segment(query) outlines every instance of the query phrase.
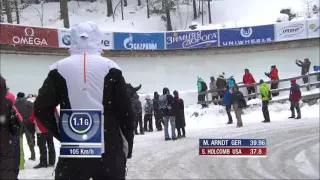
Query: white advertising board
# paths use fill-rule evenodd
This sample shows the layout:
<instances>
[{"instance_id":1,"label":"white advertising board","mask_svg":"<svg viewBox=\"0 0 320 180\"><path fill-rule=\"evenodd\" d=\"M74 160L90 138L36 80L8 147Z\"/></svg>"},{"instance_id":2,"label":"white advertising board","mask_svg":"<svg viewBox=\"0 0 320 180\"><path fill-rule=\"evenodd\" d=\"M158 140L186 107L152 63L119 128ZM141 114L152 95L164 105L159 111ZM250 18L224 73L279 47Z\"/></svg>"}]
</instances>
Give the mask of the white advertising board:
<instances>
[{"instance_id":1,"label":"white advertising board","mask_svg":"<svg viewBox=\"0 0 320 180\"><path fill-rule=\"evenodd\" d=\"M68 48L70 45L70 30L68 29L58 29L59 47L62 48ZM109 32L103 31L103 38L101 42L103 46L103 49L108 50L110 50L114 49L113 37L113 33L111 32Z\"/></svg>"},{"instance_id":2,"label":"white advertising board","mask_svg":"<svg viewBox=\"0 0 320 180\"><path fill-rule=\"evenodd\" d=\"M315 38L320 37L320 19L310 19L312 20L308 20L307 23L308 34L308 38Z\"/></svg>"},{"instance_id":3,"label":"white advertising board","mask_svg":"<svg viewBox=\"0 0 320 180\"><path fill-rule=\"evenodd\" d=\"M275 40L278 41L287 41L301 39L306 39L307 37L307 25L306 21L291 21L293 22L289 22L279 23L275 24Z\"/></svg>"}]
</instances>

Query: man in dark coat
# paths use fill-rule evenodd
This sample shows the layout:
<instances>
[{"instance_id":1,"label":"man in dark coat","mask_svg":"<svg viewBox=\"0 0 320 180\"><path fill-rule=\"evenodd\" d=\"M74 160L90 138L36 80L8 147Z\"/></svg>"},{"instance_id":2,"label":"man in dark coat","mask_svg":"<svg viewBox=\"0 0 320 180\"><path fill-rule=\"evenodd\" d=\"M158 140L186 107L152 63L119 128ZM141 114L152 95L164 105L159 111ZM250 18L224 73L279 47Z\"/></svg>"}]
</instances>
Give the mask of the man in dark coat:
<instances>
[{"instance_id":1,"label":"man in dark coat","mask_svg":"<svg viewBox=\"0 0 320 180\"><path fill-rule=\"evenodd\" d=\"M296 119L301 119L301 112L299 104L299 102L301 98L301 93L300 88L298 84L296 84L296 79L291 79L291 87L290 91L289 100L291 103L290 109L291 111L291 116L288 118L295 118L295 109L296 109L298 116L297 115Z\"/></svg>"},{"instance_id":2,"label":"man in dark coat","mask_svg":"<svg viewBox=\"0 0 320 180\"><path fill-rule=\"evenodd\" d=\"M219 89L218 94L220 98L220 100L222 100L224 96L224 91L225 93L224 89L227 85L226 79L224 77L224 73L223 73L220 75L219 76L216 81L216 84L218 91ZM221 101L220 104L222 104Z\"/></svg>"},{"instance_id":3,"label":"man in dark coat","mask_svg":"<svg viewBox=\"0 0 320 180\"><path fill-rule=\"evenodd\" d=\"M0 179L14 179L12 180L18 179L18 174L15 173L15 163L14 150L14 146L12 142L15 137L20 135L22 131L22 124L19 119L14 109L13 110L13 105L10 100L5 98L7 92L6 83L4 79L0 73Z\"/></svg>"},{"instance_id":4,"label":"man in dark coat","mask_svg":"<svg viewBox=\"0 0 320 180\"><path fill-rule=\"evenodd\" d=\"M174 97L174 101L173 105L172 110L176 118L176 127L178 134L177 138L186 137L185 127L186 125L185 120L184 107L184 103L183 99L179 98L179 94L178 91L174 91L173 93ZM182 130L182 134L181 132Z\"/></svg>"},{"instance_id":5,"label":"man in dark coat","mask_svg":"<svg viewBox=\"0 0 320 180\"><path fill-rule=\"evenodd\" d=\"M35 144L35 131L34 126L30 125L29 121L28 120L32 111L33 107L33 103L27 100L24 93L20 92L17 94L17 98L15 102L15 107L17 108L21 115L23 119L24 129L28 145L31 153L31 158L30 156L29 160L35 160L35 152L34 148Z\"/></svg>"},{"instance_id":6,"label":"man in dark coat","mask_svg":"<svg viewBox=\"0 0 320 180\"><path fill-rule=\"evenodd\" d=\"M159 96L158 92L154 92L153 105L154 111L155 123L157 130L158 131L162 131L162 125L163 121L162 119L162 115L159 105Z\"/></svg>"},{"instance_id":7,"label":"man in dark coat","mask_svg":"<svg viewBox=\"0 0 320 180\"><path fill-rule=\"evenodd\" d=\"M311 63L309 59L307 58L305 58L303 62L299 60L296 60L296 65L300 67L301 67L301 75L306 75L309 71ZM304 77L303 80L304 84L307 84L308 82L308 76ZM309 87L306 88L309 90Z\"/></svg>"},{"instance_id":8,"label":"man in dark coat","mask_svg":"<svg viewBox=\"0 0 320 180\"><path fill-rule=\"evenodd\" d=\"M144 133L142 118L142 105L140 99L139 101L139 96L136 92L133 96L132 101L132 106L133 112L135 119L135 134L137 135L139 134L137 129L139 124L140 131L139 131L142 136Z\"/></svg>"},{"instance_id":9,"label":"man in dark coat","mask_svg":"<svg viewBox=\"0 0 320 180\"><path fill-rule=\"evenodd\" d=\"M161 109L164 122L164 129L165 141L172 140L177 140L176 134L175 132L176 126L175 117L172 111L172 107L174 102L173 100L173 96L170 93L169 89L165 87L164 89L163 87L163 93L159 98L160 105L160 109ZM168 130L169 125L169 121L171 126L171 131L172 139L170 138Z\"/></svg>"}]
</instances>

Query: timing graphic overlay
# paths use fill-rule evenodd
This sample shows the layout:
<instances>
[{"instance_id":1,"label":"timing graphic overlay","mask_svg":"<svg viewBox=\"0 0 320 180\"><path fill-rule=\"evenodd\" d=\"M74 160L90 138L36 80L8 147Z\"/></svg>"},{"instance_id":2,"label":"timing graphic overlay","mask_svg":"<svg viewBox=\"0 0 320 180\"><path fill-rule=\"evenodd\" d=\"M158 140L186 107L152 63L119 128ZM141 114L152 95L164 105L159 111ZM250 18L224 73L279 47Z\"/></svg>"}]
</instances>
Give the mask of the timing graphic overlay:
<instances>
[{"instance_id":1,"label":"timing graphic overlay","mask_svg":"<svg viewBox=\"0 0 320 180\"><path fill-rule=\"evenodd\" d=\"M60 142L61 146L60 151L60 157L79 158L89 157L94 158L100 158L102 151L102 135L103 131L102 129L103 125L102 110L67 110L61 109L60 112L59 131L60 129Z\"/></svg>"},{"instance_id":2,"label":"timing graphic overlay","mask_svg":"<svg viewBox=\"0 0 320 180\"><path fill-rule=\"evenodd\" d=\"M267 157L267 140L265 139L199 139L199 155L203 155L229 157Z\"/></svg>"}]
</instances>

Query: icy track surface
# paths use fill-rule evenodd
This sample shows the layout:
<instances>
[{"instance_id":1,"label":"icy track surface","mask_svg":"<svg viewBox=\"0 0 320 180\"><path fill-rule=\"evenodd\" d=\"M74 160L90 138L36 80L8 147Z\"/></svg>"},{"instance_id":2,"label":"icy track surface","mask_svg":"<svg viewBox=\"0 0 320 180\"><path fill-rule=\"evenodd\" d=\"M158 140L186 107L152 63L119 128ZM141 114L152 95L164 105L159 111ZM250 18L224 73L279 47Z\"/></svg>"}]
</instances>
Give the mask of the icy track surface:
<instances>
[{"instance_id":1,"label":"icy track surface","mask_svg":"<svg viewBox=\"0 0 320 180\"><path fill-rule=\"evenodd\" d=\"M127 166L128 168L127 179L238 179L242 178L251 179L319 179L319 104L311 106L305 105L302 108L302 119L298 120L286 118L290 115L289 104L274 104L269 106L271 120L272 122L268 124L261 123L262 118L262 113L260 108L251 108L244 110L243 120L244 128L236 128L235 124L229 125L225 125L227 119L224 108L220 106L213 106L204 110L199 110L199 106L190 106L185 109L186 113L186 129L187 137L176 141L164 141L163 132L156 132L135 136L133 155L132 159L128 160ZM200 138L267 138L268 158L218 158L210 156L199 156L198 147ZM39 156L37 156L37 162L26 160L25 169L20 171L19 179L54 179L54 168L47 168L35 170L31 167L38 164ZM26 159L30 157L29 151L26 140L24 138L24 150ZM196 118L190 115L196 111L203 115ZM55 141L57 155L59 151L59 142ZM39 155L38 147L36 147L36 153ZM234 113L232 113L235 123Z\"/></svg>"}]
</instances>

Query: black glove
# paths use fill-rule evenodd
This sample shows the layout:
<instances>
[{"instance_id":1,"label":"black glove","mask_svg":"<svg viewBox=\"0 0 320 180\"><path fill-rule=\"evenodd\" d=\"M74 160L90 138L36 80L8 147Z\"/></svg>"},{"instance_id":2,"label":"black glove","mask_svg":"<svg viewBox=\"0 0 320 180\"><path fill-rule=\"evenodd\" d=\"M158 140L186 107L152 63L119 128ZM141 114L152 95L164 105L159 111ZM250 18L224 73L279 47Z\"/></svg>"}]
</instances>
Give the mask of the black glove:
<instances>
[{"instance_id":1,"label":"black glove","mask_svg":"<svg viewBox=\"0 0 320 180\"><path fill-rule=\"evenodd\" d=\"M36 133L35 132L35 125L29 122L27 124L27 130L32 134Z\"/></svg>"},{"instance_id":2,"label":"black glove","mask_svg":"<svg viewBox=\"0 0 320 180\"><path fill-rule=\"evenodd\" d=\"M268 78L270 75L270 73L265 72L265 74Z\"/></svg>"}]
</instances>

